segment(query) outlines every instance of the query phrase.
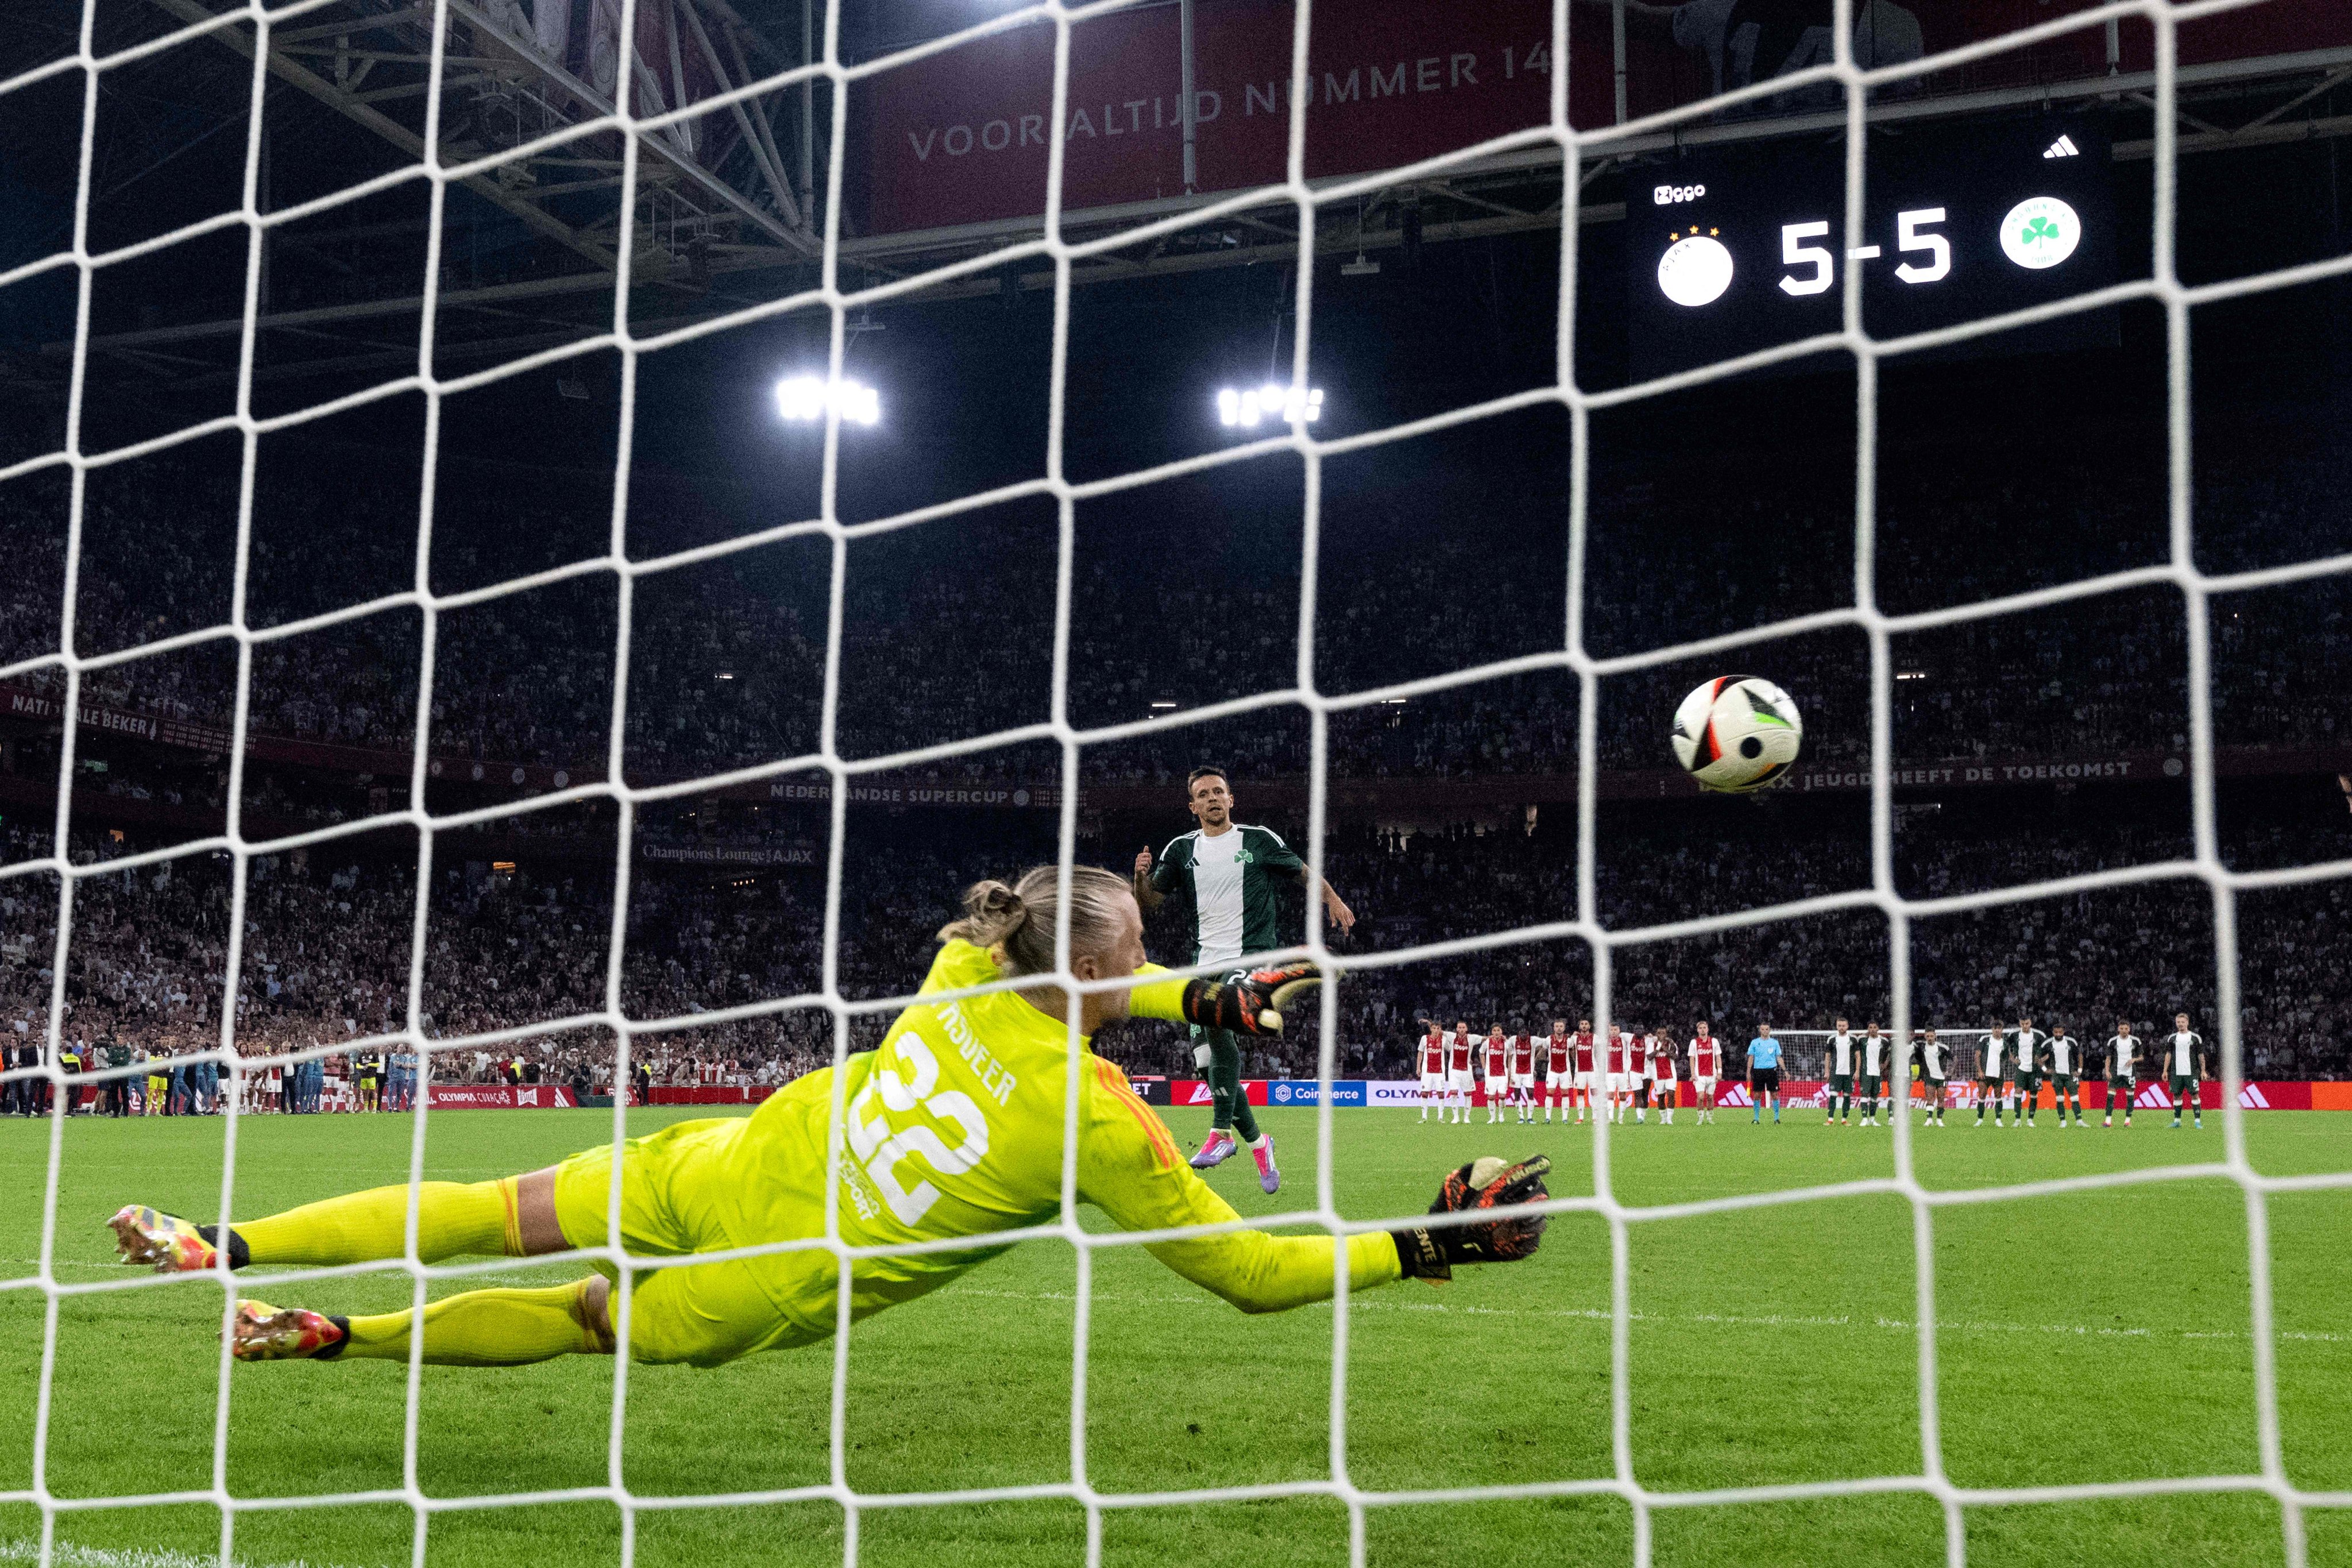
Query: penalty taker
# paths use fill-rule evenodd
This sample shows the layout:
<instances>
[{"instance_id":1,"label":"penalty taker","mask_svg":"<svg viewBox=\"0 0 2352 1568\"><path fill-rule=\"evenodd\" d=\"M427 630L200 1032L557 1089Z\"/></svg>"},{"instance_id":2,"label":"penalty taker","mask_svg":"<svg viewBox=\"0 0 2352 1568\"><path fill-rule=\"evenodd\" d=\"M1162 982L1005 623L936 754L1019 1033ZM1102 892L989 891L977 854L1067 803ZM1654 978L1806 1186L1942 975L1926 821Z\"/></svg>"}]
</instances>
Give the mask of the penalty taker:
<instances>
[{"instance_id":1,"label":"penalty taker","mask_svg":"<svg viewBox=\"0 0 2352 1568\"><path fill-rule=\"evenodd\" d=\"M839 1238L856 1248L972 1237L971 1247L854 1259L848 1294L852 1321L922 1296L1007 1249L990 1234L1053 1221L1060 1214L1070 1019L1079 1027L1076 1192L1127 1230L1232 1225L1239 1216L1186 1163L1163 1122L1086 1043L1102 1025L1133 1015L1245 1035L1279 1034L1283 1011L1320 982L1306 963L1207 979L1144 979L1131 987L1071 995L1051 979L1060 900L1054 867L970 889L963 918L943 928L923 993L1038 975L1018 989L917 1004L898 1016L882 1047L845 1062ZM422 1183L415 1190L418 1258L426 1264L470 1254L529 1258L617 1244L634 1257L675 1258L823 1237L835 1068L802 1077L746 1118L685 1121L623 1145L590 1148L551 1168L483 1184ZM1540 1245L1546 1216L1513 1209L1546 1198L1546 1159L1483 1159L1445 1174L1432 1215L1483 1211L1457 1224L1409 1222L1347 1237L1280 1238L1245 1228L1146 1244L1161 1263L1247 1312L1277 1311L1330 1298L1342 1246L1354 1290L1414 1277L1442 1281L1459 1265L1525 1258ZM240 1300L231 1331L239 1360L406 1360L419 1329L425 1363L492 1367L616 1350L611 1264L562 1287L470 1290L410 1311L352 1317ZM638 1271L628 1311L629 1352L636 1361L708 1365L829 1339L840 1324L838 1260L820 1247ZM125 1261L169 1272L244 1267L330 1267L404 1257L410 1187L382 1187L233 1225L227 1234L133 1205L111 1220ZM1160 973L1144 961L1140 912L1127 880L1091 867L1070 875L1070 973L1084 983ZM621 1229L607 1230L616 1176Z\"/></svg>"}]
</instances>

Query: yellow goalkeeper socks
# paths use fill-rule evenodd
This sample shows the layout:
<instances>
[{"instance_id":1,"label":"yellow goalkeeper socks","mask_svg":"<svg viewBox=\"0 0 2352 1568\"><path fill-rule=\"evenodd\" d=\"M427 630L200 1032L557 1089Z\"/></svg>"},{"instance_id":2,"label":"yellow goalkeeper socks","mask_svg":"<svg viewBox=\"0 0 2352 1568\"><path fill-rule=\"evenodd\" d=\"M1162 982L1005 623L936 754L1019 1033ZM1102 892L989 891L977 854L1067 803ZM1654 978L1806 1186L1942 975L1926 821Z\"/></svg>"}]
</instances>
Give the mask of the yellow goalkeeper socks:
<instances>
[{"instance_id":1,"label":"yellow goalkeeper socks","mask_svg":"<svg viewBox=\"0 0 2352 1568\"><path fill-rule=\"evenodd\" d=\"M587 1300L593 1277L565 1286L541 1289L491 1289L465 1293L432 1303L424 1309L424 1363L441 1365L502 1366L528 1364L564 1354L610 1352L614 1347L598 1328ZM334 1357L406 1361L409 1355L413 1310L347 1319L347 1338Z\"/></svg>"},{"instance_id":2,"label":"yellow goalkeeper socks","mask_svg":"<svg viewBox=\"0 0 2352 1568\"><path fill-rule=\"evenodd\" d=\"M405 1184L382 1187L324 1201L233 1226L232 1264L333 1266L404 1256L409 1189ZM464 1254L521 1257L515 1177L476 1184L425 1182L417 1188L419 1258L429 1262Z\"/></svg>"}]
</instances>

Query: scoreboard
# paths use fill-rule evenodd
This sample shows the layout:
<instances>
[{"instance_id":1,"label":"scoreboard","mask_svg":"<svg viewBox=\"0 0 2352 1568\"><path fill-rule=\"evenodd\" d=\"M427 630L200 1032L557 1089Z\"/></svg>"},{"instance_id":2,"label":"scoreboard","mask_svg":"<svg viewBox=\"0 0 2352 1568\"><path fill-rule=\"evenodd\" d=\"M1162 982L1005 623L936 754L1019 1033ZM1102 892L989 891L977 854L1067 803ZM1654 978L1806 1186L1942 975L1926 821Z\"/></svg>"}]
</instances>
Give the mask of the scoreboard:
<instances>
[{"instance_id":1,"label":"scoreboard","mask_svg":"<svg viewBox=\"0 0 2352 1568\"><path fill-rule=\"evenodd\" d=\"M1843 138L1688 155L1628 188L1626 311L1631 375L1640 381L1840 329L1846 269L1860 268L1862 320L1871 336L1883 340L1999 314L2098 289L2116 279L2114 176L2104 122L2088 116L2047 116L2008 123L1874 132L1867 152L1862 232L1845 235ZM2082 347L2116 341L2114 310L2056 317L2021 336L1973 341L1973 350Z\"/></svg>"}]
</instances>

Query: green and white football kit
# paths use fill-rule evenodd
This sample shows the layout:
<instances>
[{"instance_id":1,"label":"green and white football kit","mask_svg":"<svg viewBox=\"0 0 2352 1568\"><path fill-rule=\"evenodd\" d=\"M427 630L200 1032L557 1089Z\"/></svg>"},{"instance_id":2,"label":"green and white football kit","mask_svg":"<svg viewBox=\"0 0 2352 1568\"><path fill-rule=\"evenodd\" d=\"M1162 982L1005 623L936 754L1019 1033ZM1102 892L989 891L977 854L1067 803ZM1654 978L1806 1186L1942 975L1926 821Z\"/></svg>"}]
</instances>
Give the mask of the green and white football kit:
<instances>
[{"instance_id":1,"label":"green and white football kit","mask_svg":"<svg viewBox=\"0 0 2352 1568\"><path fill-rule=\"evenodd\" d=\"M2030 1126L2032 1122L2039 1090L2042 1053L2049 1037L2035 1028L2011 1030L2008 1037L2008 1057L2017 1094L2017 1115Z\"/></svg>"},{"instance_id":2,"label":"green and white football kit","mask_svg":"<svg viewBox=\"0 0 2352 1568\"><path fill-rule=\"evenodd\" d=\"M1978 1080L1978 1107L1977 1124L1982 1125L1989 1105L1993 1110L1995 1126L2001 1125L2001 1089L2004 1082L2003 1063L2008 1037L1996 1029L1987 1031Z\"/></svg>"},{"instance_id":3,"label":"green and white football kit","mask_svg":"<svg viewBox=\"0 0 2352 1568\"><path fill-rule=\"evenodd\" d=\"M1862 1041L1859 1088L1864 1126L1874 1126L1880 1118L1891 1119L1887 1077L1891 1067L1892 1043L1882 1034L1871 1033Z\"/></svg>"},{"instance_id":4,"label":"green and white football kit","mask_svg":"<svg viewBox=\"0 0 2352 1568\"><path fill-rule=\"evenodd\" d=\"M2202 1127L2199 1084L2206 1070L2207 1048L2201 1036L2193 1031L2176 1031L2165 1037L2164 1051L2168 1084L2174 1105L2174 1126L2179 1126L2183 1106L2187 1106L2198 1127Z\"/></svg>"},{"instance_id":5,"label":"green and white football kit","mask_svg":"<svg viewBox=\"0 0 2352 1568\"><path fill-rule=\"evenodd\" d=\"M1858 1042L1848 1031L1837 1031L1830 1037L1825 1052L1825 1075L1828 1079L1823 1097L1824 1125L1833 1120L1850 1121Z\"/></svg>"},{"instance_id":6,"label":"green and white football kit","mask_svg":"<svg viewBox=\"0 0 2352 1568\"><path fill-rule=\"evenodd\" d=\"M1196 829L1170 841L1151 872L1151 886L1161 894L1186 900L1191 942L1190 964L1237 963L1246 955L1283 946L1276 879L1296 879L1306 872L1306 863L1270 828L1234 822L1221 835ZM1213 1133L1238 1134L1243 1142L1256 1144L1261 1133L1243 1089L1239 1044L1229 1032L1194 1026L1195 1058L1208 1083L1213 1100Z\"/></svg>"},{"instance_id":7,"label":"green and white football kit","mask_svg":"<svg viewBox=\"0 0 2352 1568\"><path fill-rule=\"evenodd\" d=\"M2117 1104L2123 1108L2125 1125L2129 1127L2136 1091L2136 1073L2138 1039L2134 1036L2118 1032L2108 1043L2108 1105L2103 1125L2112 1126Z\"/></svg>"},{"instance_id":8,"label":"green and white football kit","mask_svg":"<svg viewBox=\"0 0 2352 1568\"><path fill-rule=\"evenodd\" d=\"M2053 1089L2062 1129L2065 1126L2068 1105L2072 1101L2075 1125L2082 1122L2082 1108L2079 1080L2082 1066L2080 1043L2063 1033L2063 1028L2048 1037L2043 1047L2043 1060Z\"/></svg>"}]
</instances>

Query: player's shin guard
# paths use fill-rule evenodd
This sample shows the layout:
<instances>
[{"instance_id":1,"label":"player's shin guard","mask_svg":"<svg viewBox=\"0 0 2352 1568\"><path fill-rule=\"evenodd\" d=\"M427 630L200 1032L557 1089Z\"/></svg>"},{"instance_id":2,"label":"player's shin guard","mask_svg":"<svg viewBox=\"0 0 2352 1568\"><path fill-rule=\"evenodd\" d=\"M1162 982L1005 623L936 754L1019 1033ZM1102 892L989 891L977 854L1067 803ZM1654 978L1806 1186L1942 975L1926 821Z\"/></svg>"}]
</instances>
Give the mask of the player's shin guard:
<instances>
[{"instance_id":1,"label":"player's shin guard","mask_svg":"<svg viewBox=\"0 0 2352 1568\"><path fill-rule=\"evenodd\" d=\"M410 1188L397 1185L380 1187L299 1207L279 1215L234 1225L230 1243L232 1264L332 1266L404 1256ZM418 1257L427 1263L464 1254L522 1257L515 1178L473 1184L426 1182L418 1185Z\"/></svg>"},{"instance_id":2,"label":"player's shin guard","mask_svg":"<svg viewBox=\"0 0 2352 1568\"><path fill-rule=\"evenodd\" d=\"M424 1310L423 1361L431 1364L480 1366L522 1365L572 1353L610 1352L614 1348L591 1304L592 1278L549 1289L494 1289L466 1293L432 1303ZM413 1311L350 1318L348 1339L333 1355L404 1361L409 1357Z\"/></svg>"}]
</instances>

